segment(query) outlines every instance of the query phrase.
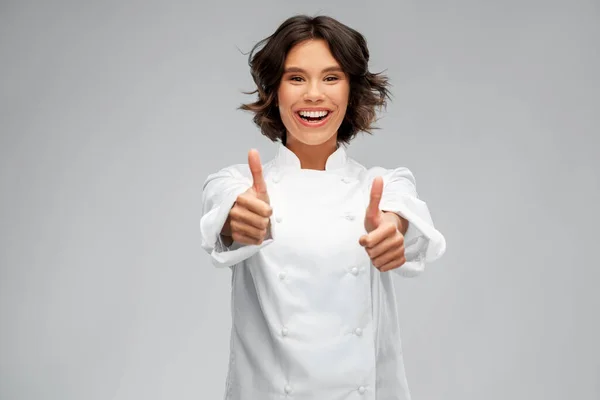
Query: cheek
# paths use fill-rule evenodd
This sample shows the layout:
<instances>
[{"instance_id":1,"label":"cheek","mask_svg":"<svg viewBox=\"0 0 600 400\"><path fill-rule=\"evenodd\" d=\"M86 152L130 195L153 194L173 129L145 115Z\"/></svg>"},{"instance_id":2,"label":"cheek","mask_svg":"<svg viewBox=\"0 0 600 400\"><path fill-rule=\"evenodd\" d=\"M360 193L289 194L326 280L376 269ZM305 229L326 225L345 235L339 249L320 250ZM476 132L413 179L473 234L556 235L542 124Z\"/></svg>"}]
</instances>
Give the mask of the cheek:
<instances>
[{"instance_id":1,"label":"cheek","mask_svg":"<svg viewBox=\"0 0 600 400\"><path fill-rule=\"evenodd\" d=\"M277 93L277 100L276 102L278 110L281 116L283 117L287 108L289 107L288 104L288 100L285 91L281 90L280 89Z\"/></svg>"},{"instance_id":2,"label":"cheek","mask_svg":"<svg viewBox=\"0 0 600 400\"><path fill-rule=\"evenodd\" d=\"M282 84L277 93L278 101L279 105L290 107L297 100L295 100L298 96L294 87L289 86L291 85Z\"/></svg>"},{"instance_id":3,"label":"cheek","mask_svg":"<svg viewBox=\"0 0 600 400\"><path fill-rule=\"evenodd\" d=\"M346 109L348 104L349 96L349 89L346 87L342 87L344 88L340 88L334 92L331 93L331 98L336 104L340 109Z\"/></svg>"},{"instance_id":4,"label":"cheek","mask_svg":"<svg viewBox=\"0 0 600 400\"><path fill-rule=\"evenodd\" d=\"M294 123L294 119L292 114L291 109L294 103L294 97L292 91L283 88L278 91L277 96L278 112L281 119L285 126L289 128L290 124Z\"/></svg>"}]
</instances>

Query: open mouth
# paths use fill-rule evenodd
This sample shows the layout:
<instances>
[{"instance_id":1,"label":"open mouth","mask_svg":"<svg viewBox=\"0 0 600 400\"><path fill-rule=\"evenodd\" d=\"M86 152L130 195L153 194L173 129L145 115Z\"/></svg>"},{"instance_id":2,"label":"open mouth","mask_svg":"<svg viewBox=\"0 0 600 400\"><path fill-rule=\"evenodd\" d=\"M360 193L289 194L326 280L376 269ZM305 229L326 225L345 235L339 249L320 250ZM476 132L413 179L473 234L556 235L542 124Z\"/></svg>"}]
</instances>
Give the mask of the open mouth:
<instances>
[{"instance_id":1,"label":"open mouth","mask_svg":"<svg viewBox=\"0 0 600 400\"><path fill-rule=\"evenodd\" d=\"M307 123L314 123L316 124L325 120L329 116L330 112L331 111L300 111L297 113L301 120Z\"/></svg>"}]
</instances>

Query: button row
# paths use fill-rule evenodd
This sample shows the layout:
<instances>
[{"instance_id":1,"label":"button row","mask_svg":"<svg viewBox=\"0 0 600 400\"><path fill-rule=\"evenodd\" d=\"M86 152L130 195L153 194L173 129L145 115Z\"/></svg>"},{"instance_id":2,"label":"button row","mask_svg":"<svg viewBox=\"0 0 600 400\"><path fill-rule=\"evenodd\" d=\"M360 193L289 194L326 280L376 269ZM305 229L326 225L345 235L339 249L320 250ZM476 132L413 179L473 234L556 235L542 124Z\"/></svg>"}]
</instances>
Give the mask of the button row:
<instances>
[{"instance_id":1,"label":"button row","mask_svg":"<svg viewBox=\"0 0 600 400\"><path fill-rule=\"evenodd\" d=\"M292 388L289 384L284 386L284 390L285 394L292 394ZM287 337L289 333L289 329L286 327L282 327L281 334L283 337ZM278 183L281 181L281 177L278 175L273 175L271 179L273 183ZM361 328L357 328L353 331L356 336L362 336L363 331ZM348 213L344 216L347 220L351 221L355 219L355 215ZM286 272L282 271L278 273L279 280L284 280L286 277ZM364 394L366 392L366 388L363 386L357 387L357 390L360 394ZM353 267L350 272L357 277L359 271L357 267ZM345 184L352 182L352 179L346 177L342 177L341 179ZM275 216L275 223L282 223L283 219L281 216Z\"/></svg>"}]
</instances>

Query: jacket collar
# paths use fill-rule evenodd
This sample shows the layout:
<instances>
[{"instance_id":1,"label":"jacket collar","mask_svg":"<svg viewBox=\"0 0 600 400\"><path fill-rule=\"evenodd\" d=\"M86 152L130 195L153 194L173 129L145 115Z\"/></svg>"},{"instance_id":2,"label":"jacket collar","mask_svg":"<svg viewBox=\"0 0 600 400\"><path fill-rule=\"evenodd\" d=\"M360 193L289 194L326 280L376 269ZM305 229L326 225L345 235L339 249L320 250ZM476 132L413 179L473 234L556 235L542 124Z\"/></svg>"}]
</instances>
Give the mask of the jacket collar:
<instances>
[{"instance_id":1,"label":"jacket collar","mask_svg":"<svg viewBox=\"0 0 600 400\"><path fill-rule=\"evenodd\" d=\"M301 165L300 161L296 154L279 142L275 159L275 163L278 167L283 168L300 169ZM346 152L342 146L338 145L337 149L329 156L326 162L325 170L335 170L344 167L347 161L347 156Z\"/></svg>"}]
</instances>

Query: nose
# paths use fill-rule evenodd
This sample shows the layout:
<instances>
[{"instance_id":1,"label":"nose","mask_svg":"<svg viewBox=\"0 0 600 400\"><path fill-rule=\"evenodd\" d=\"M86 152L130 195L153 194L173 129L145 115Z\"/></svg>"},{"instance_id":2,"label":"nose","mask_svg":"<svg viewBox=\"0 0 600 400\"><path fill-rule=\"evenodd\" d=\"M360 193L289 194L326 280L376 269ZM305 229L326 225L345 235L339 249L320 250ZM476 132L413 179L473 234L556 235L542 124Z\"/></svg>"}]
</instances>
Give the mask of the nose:
<instances>
[{"instance_id":1,"label":"nose","mask_svg":"<svg viewBox=\"0 0 600 400\"><path fill-rule=\"evenodd\" d=\"M321 101L324 99L324 94L322 89L320 86L319 82L314 82L306 86L307 88L305 95L304 93L304 98L306 101L310 101L314 102Z\"/></svg>"}]
</instances>

